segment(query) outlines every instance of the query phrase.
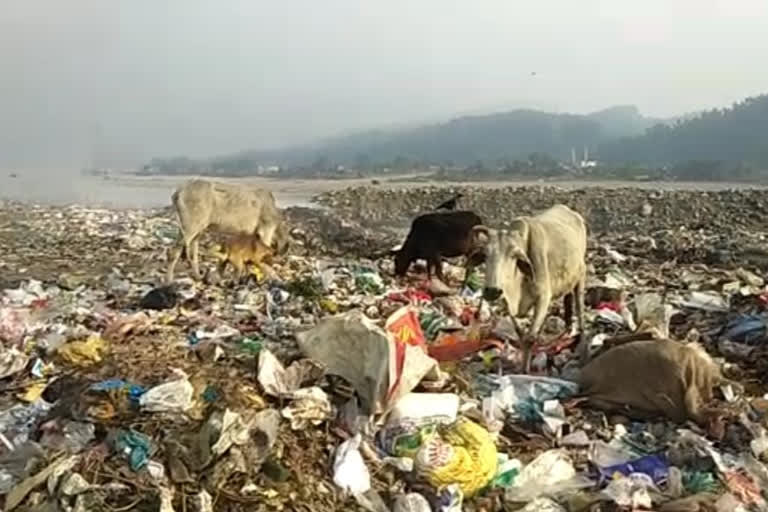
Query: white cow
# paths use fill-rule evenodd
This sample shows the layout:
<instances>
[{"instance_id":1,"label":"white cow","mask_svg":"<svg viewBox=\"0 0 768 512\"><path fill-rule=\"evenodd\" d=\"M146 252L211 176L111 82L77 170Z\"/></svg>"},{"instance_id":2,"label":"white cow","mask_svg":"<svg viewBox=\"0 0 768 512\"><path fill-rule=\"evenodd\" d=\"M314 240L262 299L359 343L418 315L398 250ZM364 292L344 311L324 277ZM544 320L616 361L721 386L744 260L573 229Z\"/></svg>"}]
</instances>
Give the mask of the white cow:
<instances>
[{"instance_id":1,"label":"white cow","mask_svg":"<svg viewBox=\"0 0 768 512\"><path fill-rule=\"evenodd\" d=\"M258 235L263 243L271 247L275 244L279 253L284 252L288 246L289 235L272 193L263 188L245 184L231 184L194 179L180 186L172 195L172 201L180 224L181 234L178 244L172 254L167 276L168 283L173 281L174 271L183 251L192 265L193 273L196 278L200 279L198 252L198 237L209 227L219 231L234 234Z\"/></svg>"},{"instance_id":2,"label":"white cow","mask_svg":"<svg viewBox=\"0 0 768 512\"><path fill-rule=\"evenodd\" d=\"M573 304L575 297L580 342L583 346L587 232L586 224L582 216L564 205L556 205L535 216L515 218L508 230L501 231L482 226L474 227L475 241L486 254L486 280L483 292L484 300L495 301L503 295L506 300L509 313L519 335L516 319L527 315L532 308L535 314L529 330L522 338L524 372L529 372L532 347L544 323L549 307L554 300L564 297L566 326L569 331L572 326Z\"/></svg>"}]
</instances>

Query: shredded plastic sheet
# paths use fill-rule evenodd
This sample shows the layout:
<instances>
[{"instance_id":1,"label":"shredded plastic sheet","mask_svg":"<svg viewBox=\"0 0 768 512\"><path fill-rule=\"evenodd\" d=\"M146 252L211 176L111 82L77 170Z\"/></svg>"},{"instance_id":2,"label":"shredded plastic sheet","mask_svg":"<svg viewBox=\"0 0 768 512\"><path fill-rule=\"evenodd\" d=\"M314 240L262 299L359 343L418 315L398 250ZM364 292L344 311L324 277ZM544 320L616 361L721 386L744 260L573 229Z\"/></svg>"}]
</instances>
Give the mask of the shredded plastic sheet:
<instances>
[{"instance_id":1,"label":"shredded plastic sheet","mask_svg":"<svg viewBox=\"0 0 768 512\"><path fill-rule=\"evenodd\" d=\"M512 486L507 489L505 495L506 500L511 502L526 503L542 496L553 496L560 492L569 491L575 491L593 486L594 482L581 475L577 475L572 461L565 450L551 450L541 454L523 469L514 481Z\"/></svg>"}]
</instances>

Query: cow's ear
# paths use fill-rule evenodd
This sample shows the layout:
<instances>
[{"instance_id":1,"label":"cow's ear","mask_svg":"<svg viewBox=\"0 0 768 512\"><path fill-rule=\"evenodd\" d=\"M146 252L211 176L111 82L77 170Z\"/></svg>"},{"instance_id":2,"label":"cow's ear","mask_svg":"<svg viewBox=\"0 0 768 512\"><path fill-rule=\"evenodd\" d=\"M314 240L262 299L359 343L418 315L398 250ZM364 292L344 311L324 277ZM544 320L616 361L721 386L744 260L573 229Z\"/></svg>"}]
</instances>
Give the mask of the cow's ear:
<instances>
[{"instance_id":1,"label":"cow's ear","mask_svg":"<svg viewBox=\"0 0 768 512\"><path fill-rule=\"evenodd\" d=\"M473 227L471 232L472 240L473 245L478 246L482 246L488 243L488 240L490 236L490 229L483 225L478 225Z\"/></svg>"},{"instance_id":2,"label":"cow's ear","mask_svg":"<svg viewBox=\"0 0 768 512\"><path fill-rule=\"evenodd\" d=\"M521 251L516 254L516 263L521 272L531 279L533 281L535 281L535 272L532 264L526 253Z\"/></svg>"}]
</instances>

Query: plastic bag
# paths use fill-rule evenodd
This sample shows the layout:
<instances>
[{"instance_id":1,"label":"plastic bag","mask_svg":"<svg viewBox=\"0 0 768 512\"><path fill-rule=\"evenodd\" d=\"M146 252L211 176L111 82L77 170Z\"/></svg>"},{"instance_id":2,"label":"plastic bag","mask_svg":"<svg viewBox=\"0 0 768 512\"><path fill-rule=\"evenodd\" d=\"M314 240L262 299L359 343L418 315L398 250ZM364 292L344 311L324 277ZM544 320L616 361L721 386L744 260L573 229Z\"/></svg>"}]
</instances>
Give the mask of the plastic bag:
<instances>
[{"instance_id":1,"label":"plastic bag","mask_svg":"<svg viewBox=\"0 0 768 512\"><path fill-rule=\"evenodd\" d=\"M644 474L650 477L655 484L665 482L669 474L669 467L665 456L661 454L659 455L651 455L643 457L623 463L606 467L598 467L599 473L602 479L607 480L615 479L617 475L628 476L634 474Z\"/></svg>"},{"instance_id":2,"label":"plastic bag","mask_svg":"<svg viewBox=\"0 0 768 512\"><path fill-rule=\"evenodd\" d=\"M651 479L648 475L640 473L634 473L628 476L619 478L611 481L603 491L603 494L611 499L621 507L630 507L634 510L641 509L652 509L652 501L648 490L659 492Z\"/></svg>"},{"instance_id":3,"label":"plastic bag","mask_svg":"<svg viewBox=\"0 0 768 512\"><path fill-rule=\"evenodd\" d=\"M101 361L107 349L107 345L103 338L97 335L93 335L83 341L74 341L65 344L58 349L57 353L64 361L77 366L88 366Z\"/></svg>"},{"instance_id":4,"label":"plastic bag","mask_svg":"<svg viewBox=\"0 0 768 512\"><path fill-rule=\"evenodd\" d=\"M437 490L451 484L457 484L465 496L470 497L488 485L496 473L498 460L496 447L487 430L468 419L462 417L439 437L434 437L426 441L416 454L416 468Z\"/></svg>"},{"instance_id":5,"label":"plastic bag","mask_svg":"<svg viewBox=\"0 0 768 512\"><path fill-rule=\"evenodd\" d=\"M552 500L548 498L537 498L518 511L521 512L566 512L565 508Z\"/></svg>"},{"instance_id":6,"label":"plastic bag","mask_svg":"<svg viewBox=\"0 0 768 512\"><path fill-rule=\"evenodd\" d=\"M27 442L13 450L0 455L0 495L6 494L17 485L20 481L28 476L31 469L40 461L45 459L45 453L40 446L33 442Z\"/></svg>"},{"instance_id":7,"label":"plastic bag","mask_svg":"<svg viewBox=\"0 0 768 512\"><path fill-rule=\"evenodd\" d=\"M550 450L540 455L529 464L524 467L513 483L513 485L506 490L505 497L507 501L525 503L533 500L541 496L551 496L559 492L574 491L590 487L595 484L590 479L577 475L572 462L566 451L562 450Z\"/></svg>"},{"instance_id":8,"label":"plastic bag","mask_svg":"<svg viewBox=\"0 0 768 512\"><path fill-rule=\"evenodd\" d=\"M0 412L0 432L5 438L3 442L7 441L12 444L6 448L18 447L27 442L31 434L36 428L38 424L54 405L51 404L41 399L30 404L19 404Z\"/></svg>"},{"instance_id":9,"label":"plastic bag","mask_svg":"<svg viewBox=\"0 0 768 512\"><path fill-rule=\"evenodd\" d=\"M451 393L408 393L398 400L392 409L387 420L387 424L396 424L409 419L417 419L429 418L437 422L448 424L453 423L457 417L459 406L459 396Z\"/></svg>"},{"instance_id":10,"label":"plastic bag","mask_svg":"<svg viewBox=\"0 0 768 512\"><path fill-rule=\"evenodd\" d=\"M113 440L113 444L115 451L123 456L129 463L132 470L139 471L147 465L152 451L152 445L150 439L145 435L132 430L119 430L116 434Z\"/></svg>"},{"instance_id":11,"label":"plastic bag","mask_svg":"<svg viewBox=\"0 0 768 512\"><path fill-rule=\"evenodd\" d=\"M84 450L89 443L95 439L95 426L91 423L80 422L69 420L59 419L56 423L53 428L46 428L43 435L40 440L40 444L44 447L53 452L57 452L63 450L72 454L76 454ZM64 425L59 425L62 421Z\"/></svg>"},{"instance_id":12,"label":"plastic bag","mask_svg":"<svg viewBox=\"0 0 768 512\"><path fill-rule=\"evenodd\" d=\"M386 332L359 311L353 311L345 314L323 319L312 330L296 333L299 347L307 357L324 365L328 373L341 376L355 388L361 400L361 409L366 415L378 411L385 412L403 395L409 392L424 379L430 377L434 379L439 376L437 362L425 354L422 347L396 341L391 332ZM406 330L402 338L412 342L413 331ZM417 319L414 327L420 329Z\"/></svg>"},{"instance_id":13,"label":"plastic bag","mask_svg":"<svg viewBox=\"0 0 768 512\"><path fill-rule=\"evenodd\" d=\"M431 512L431 508L429 503L425 497L418 493L408 493L410 494L397 496L393 504L393 512Z\"/></svg>"},{"instance_id":14,"label":"plastic bag","mask_svg":"<svg viewBox=\"0 0 768 512\"><path fill-rule=\"evenodd\" d=\"M0 310L0 343L4 343L17 344L21 343L28 329L30 319L28 309L3 307Z\"/></svg>"},{"instance_id":15,"label":"plastic bag","mask_svg":"<svg viewBox=\"0 0 768 512\"><path fill-rule=\"evenodd\" d=\"M0 379L2 379L15 374L23 370L29 362L29 357L15 347L12 346L10 349L6 350L0 345Z\"/></svg>"},{"instance_id":16,"label":"plastic bag","mask_svg":"<svg viewBox=\"0 0 768 512\"><path fill-rule=\"evenodd\" d=\"M690 309L695 309L710 312L727 312L729 308L728 302L721 296L717 294L694 291L692 291L688 298L681 301L679 301L679 305Z\"/></svg>"},{"instance_id":17,"label":"plastic bag","mask_svg":"<svg viewBox=\"0 0 768 512\"><path fill-rule=\"evenodd\" d=\"M279 397L290 396L301 387L302 383L308 380L314 380L322 376L322 371L316 364L309 360L301 360L293 362L286 370L272 352L263 348L259 353L257 378L266 393L272 396Z\"/></svg>"},{"instance_id":18,"label":"plastic bag","mask_svg":"<svg viewBox=\"0 0 768 512\"><path fill-rule=\"evenodd\" d=\"M359 450L362 435L358 434L341 444L336 451L334 462L334 469L333 482L345 492L355 495L364 493L371 488L370 474Z\"/></svg>"},{"instance_id":19,"label":"plastic bag","mask_svg":"<svg viewBox=\"0 0 768 512\"><path fill-rule=\"evenodd\" d=\"M479 375L476 384L476 391L482 396L487 396L483 400L483 410L486 417L502 420L509 414L524 421L539 421L543 419L543 406L546 401L570 397L578 391L578 385L572 382L553 378L522 375L510 375L499 377L492 375Z\"/></svg>"},{"instance_id":20,"label":"plastic bag","mask_svg":"<svg viewBox=\"0 0 768 512\"><path fill-rule=\"evenodd\" d=\"M321 388L316 387L304 388L297 390L291 394L293 402L281 411L283 416L291 421L291 429L298 430L307 428L311 425L318 425L331 417L332 411L332 406L326 393Z\"/></svg>"},{"instance_id":21,"label":"plastic bag","mask_svg":"<svg viewBox=\"0 0 768 512\"><path fill-rule=\"evenodd\" d=\"M139 403L143 410L150 412L182 412L187 410L191 406L194 389L192 385L187 378L186 374L180 370L173 371L181 378L162 384L150 389L140 396Z\"/></svg>"}]
</instances>

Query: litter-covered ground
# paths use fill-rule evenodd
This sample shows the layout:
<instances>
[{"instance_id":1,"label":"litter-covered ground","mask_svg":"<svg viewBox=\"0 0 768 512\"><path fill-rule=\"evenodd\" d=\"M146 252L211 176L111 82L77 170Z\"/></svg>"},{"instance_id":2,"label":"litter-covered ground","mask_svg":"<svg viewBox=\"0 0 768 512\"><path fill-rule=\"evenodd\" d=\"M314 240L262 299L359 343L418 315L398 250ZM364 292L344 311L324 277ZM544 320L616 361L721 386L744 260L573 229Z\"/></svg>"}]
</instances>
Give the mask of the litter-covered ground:
<instances>
[{"instance_id":1,"label":"litter-covered ground","mask_svg":"<svg viewBox=\"0 0 768 512\"><path fill-rule=\"evenodd\" d=\"M206 278L201 284L182 277L170 288L162 287L168 252L178 232L171 210L140 211L42 207L6 202L0 204L0 486L5 510L148 511L309 510L444 511L643 509L673 511L766 509L768 444L765 345L768 325L764 217L768 191L656 192L637 190L528 188L466 189L458 207L476 210L491 227L562 201L582 213L590 225L587 333L593 361L579 369L572 333L565 333L559 302L550 312L531 375L521 376L518 343L500 305L479 307L482 266L462 290L463 268L446 263L447 283L426 282L423 267L414 267L405 281L394 280L391 258L380 256L401 240L410 220L451 196L445 188L393 192L371 186L321 197L328 210L293 208L286 211L294 240L289 256L274 262L269 273L255 267L247 284L216 274L215 235L200 243Z\"/></svg>"}]
</instances>

